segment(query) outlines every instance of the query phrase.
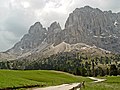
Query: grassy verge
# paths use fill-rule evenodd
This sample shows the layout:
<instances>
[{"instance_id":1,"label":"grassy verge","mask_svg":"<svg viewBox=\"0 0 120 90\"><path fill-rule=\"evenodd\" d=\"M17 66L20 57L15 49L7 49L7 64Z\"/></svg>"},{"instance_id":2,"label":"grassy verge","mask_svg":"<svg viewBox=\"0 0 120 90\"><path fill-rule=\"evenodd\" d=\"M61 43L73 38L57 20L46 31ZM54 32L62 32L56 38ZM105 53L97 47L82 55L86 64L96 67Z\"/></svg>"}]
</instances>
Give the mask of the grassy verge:
<instances>
[{"instance_id":1,"label":"grassy verge","mask_svg":"<svg viewBox=\"0 0 120 90\"><path fill-rule=\"evenodd\" d=\"M36 85L41 85L41 86L43 85L48 86L53 85L57 85L67 83L81 82L84 81L88 82L92 80L87 79L89 78L84 77L80 77L72 75L71 74L58 72L45 70L29 70L25 71L15 70L0 70L0 90L1 88L12 87L12 88L17 87L27 86Z\"/></svg>"},{"instance_id":2,"label":"grassy verge","mask_svg":"<svg viewBox=\"0 0 120 90\"><path fill-rule=\"evenodd\" d=\"M108 77L103 77L101 78L106 78L107 80L107 81L99 83L86 83L86 88L83 90L120 90L120 76L106 76Z\"/></svg>"}]
</instances>

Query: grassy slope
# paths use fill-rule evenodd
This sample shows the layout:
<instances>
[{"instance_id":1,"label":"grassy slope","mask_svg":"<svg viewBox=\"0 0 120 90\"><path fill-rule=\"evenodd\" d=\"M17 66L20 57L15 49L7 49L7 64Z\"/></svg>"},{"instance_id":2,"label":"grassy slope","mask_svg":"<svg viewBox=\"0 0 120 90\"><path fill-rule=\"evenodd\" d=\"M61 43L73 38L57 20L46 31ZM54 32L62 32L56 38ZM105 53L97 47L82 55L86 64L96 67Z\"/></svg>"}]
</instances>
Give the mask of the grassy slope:
<instances>
[{"instance_id":1,"label":"grassy slope","mask_svg":"<svg viewBox=\"0 0 120 90\"><path fill-rule=\"evenodd\" d=\"M109 76L107 77L103 77L101 78L106 78L107 80L107 81L99 83L88 83L86 84L86 88L83 90L120 90L120 76Z\"/></svg>"},{"instance_id":2,"label":"grassy slope","mask_svg":"<svg viewBox=\"0 0 120 90\"><path fill-rule=\"evenodd\" d=\"M90 80L84 77L76 77L70 74L57 72L53 71L41 70L32 70L26 71L10 70L0 70L0 88L11 87L13 87L24 86L29 85L44 84L48 86L51 85L56 85L66 83L81 82L84 80L86 81L90 81Z\"/></svg>"},{"instance_id":3,"label":"grassy slope","mask_svg":"<svg viewBox=\"0 0 120 90\"><path fill-rule=\"evenodd\" d=\"M77 77L67 73L63 73L54 71L40 70L32 70L26 71L10 70L0 70L0 88L10 87L14 87L30 85L43 84L48 85L46 86L52 85L56 85L65 83L82 82L83 80L86 81L86 86L84 90L119 90L120 88L120 76L117 77L113 76L103 77L101 78L106 78L107 80L107 81L100 83L93 83L89 82L90 80L88 78L84 77Z\"/></svg>"}]
</instances>

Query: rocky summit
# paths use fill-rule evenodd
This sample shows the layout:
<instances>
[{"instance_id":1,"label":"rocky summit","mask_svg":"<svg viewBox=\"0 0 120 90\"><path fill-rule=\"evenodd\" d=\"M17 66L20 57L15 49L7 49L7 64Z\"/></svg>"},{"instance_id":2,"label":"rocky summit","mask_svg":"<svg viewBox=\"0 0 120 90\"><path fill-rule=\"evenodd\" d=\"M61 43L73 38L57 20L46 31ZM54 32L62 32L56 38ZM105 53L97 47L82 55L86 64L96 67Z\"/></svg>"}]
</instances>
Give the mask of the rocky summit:
<instances>
[{"instance_id":1,"label":"rocky summit","mask_svg":"<svg viewBox=\"0 0 120 90\"><path fill-rule=\"evenodd\" d=\"M105 51L109 51L115 53L120 53L120 13L112 13L112 11L101 11L101 10L97 8L93 8L89 6L86 6L81 8L77 8L71 13L70 13L68 18L65 24L65 28L62 30L60 24L56 22L53 22L48 29L44 28L40 22L36 22L35 24L31 26L28 32L28 34L25 34L21 40L17 43L15 44L13 48L10 49L3 53L0 53L0 58L9 58L13 59L13 57L16 58L27 56L32 54L33 53L44 53L42 52L49 49L53 46L54 47L64 42L65 43L70 45L72 44L83 43L90 46L95 46L95 47L103 49ZM60 50L62 49L58 49L56 50ZM80 45L82 44L77 44ZM62 47L57 47L60 48Z\"/></svg>"},{"instance_id":2,"label":"rocky summit","mask_svg":"<svg viewBox=\"0 0 120 90\"><path fill-rule=\"evenodd\" d=\"M76 43L80 42L85 43L89 45L94 45L101 48L111 51L115 53L120 53L120 21L120 13L112 13L112 11L101 11L100 9L96 8L92 8L88 6L86 6L82 8L78 8L73 11L74 12L70 14L66 22L65 27L65 32L66 32L65 36L66 42L71 43Z\"/></svg>"}]
</instances>

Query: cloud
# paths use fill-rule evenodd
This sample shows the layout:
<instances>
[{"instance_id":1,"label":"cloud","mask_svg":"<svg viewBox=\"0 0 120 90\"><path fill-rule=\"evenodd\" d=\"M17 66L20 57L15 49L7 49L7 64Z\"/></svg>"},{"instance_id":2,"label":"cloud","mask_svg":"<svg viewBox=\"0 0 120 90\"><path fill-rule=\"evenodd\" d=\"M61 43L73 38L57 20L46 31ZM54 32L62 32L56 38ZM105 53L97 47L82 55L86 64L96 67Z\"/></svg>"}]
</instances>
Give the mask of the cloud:
<instances>
[{"instance_id":1,"label":"cloud","mask_svg":"<svg viewBox=\"0 0 120 90\"><path fill-rule=\"evenodd\" d=\"M34 16L35 17L32 13L26 12L23 10L14 10L10 12L8 18L7 16L3 23L3 26L5 26L5 30L12 32L17 36L15 37L19 37L24 33L26 33L29 26L32 22L33 21L35 20Z\"/></svg>"},{"instance_id":2,"label":"cloud","mask_svg":"<svg viewBox=\"0 0 120 90\"><path fill-rule=\"evenodd\" d=\"M14 45L12 44L16 44L14 43L19 39L17 38L16 38L12 32L6 31L2 31L1 29L0 34L0 50L3 51L9 49L7 48L12 48L10 47Z\"/></svg>"},{"instance_id":3,"label":"cloud","mask_svg":"<svg viewBox=\"0 0 120 90\"><path fill-rule=\"evenodd\" d=\"M40 21L43 25L44 27L48 27L52 22L57 21L59 22L63 29L66 20L69 15L75 8L79 8L84 6L87 5L91 6L96 8L96 7L101 9L104 10L112 10L115 12L116 12L120 11L120 5L119 7L120 1L118 0L0 0L0 19L1 17L0 24L0 43L3 43L1 44L0 45L0 51L2 51L6 50L11 47L18 41L19 41L22 36L28 31L29 27L37 21Z\"/></svg>"},{"instance_id":4,"label":"cloud","mask_svg":"<svg viewBox=\"0 0 120 90\"><path fill-rule=\"evenodd\" d=\"M120 5L119 4L120 4L120 1L119 0L102 0L102 1L101 0L99 0L100 5L99 8L102 8L103 10L107 10L108 11L108 10L112 10L113 12L119 12L120 11ZM102 2L103 1L103 2Z\"/></svg>"}]
</instances>

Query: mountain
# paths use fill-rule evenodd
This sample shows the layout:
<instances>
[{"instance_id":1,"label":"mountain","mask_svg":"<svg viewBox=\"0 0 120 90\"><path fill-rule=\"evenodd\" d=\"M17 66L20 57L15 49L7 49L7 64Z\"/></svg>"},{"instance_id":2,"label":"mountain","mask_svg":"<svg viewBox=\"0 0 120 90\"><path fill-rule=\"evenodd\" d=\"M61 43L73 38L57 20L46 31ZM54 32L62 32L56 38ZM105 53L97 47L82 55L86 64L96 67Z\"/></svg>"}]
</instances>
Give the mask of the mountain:
<instances>
[{"instance_id":1,"label":"mountain","mask_svg":"<svg viewBox=\"0 0 120 90\"><path fill-rule=\"evenodd\" d=\"M0 53L0 56L1 60L8 59L10 59L11 60L29 56L32 55L36 57L41 56L49 56L53 54L56 54L60 52L67 52L71 51L76 50L83 52L88 50L89 48L91 52L92 52L90 48L92 47L97 52L108 53L120 53L120 13L112 13L112 11L101 11L101 10L97 8L93 8L89 6L86 6L81 8L77 8L71 13L70 13L68 18L65 24L65 27L62 31L60 24L56 22L53 22L48 29L44 28L40 22L36 22L35 24L31 26L28 32L28 34L25 34L21 40L17 43L14 46L14 47L4 52Z\"/></svg>"},{"instance_id":2,"label":"mountain","mask_svg":"<svg viewBox=\"0 0 120 90\"><path fill-rule=\"evenodd\" d=\"M120 53L120 21L120 13L113 13L110 11L101 11L100 9L96 8L92 8L88 6L86 6L82 8L78 8L73 11L74 12L70 14L66 22L65 27L66 36L65 34L66 40L66 42L71 43L76 43L80 42L85 43L89 45L94 45L98 47L103 48L103 49L111 51L115 53Z\"/></svg>"},{"instance_id":3,"label":"mountain","mask_svg":"<svg viewBox=\"0 0 120 90\"><path fill-rule=\"evenodd\" d=\"M58 40L60 36L60 34L59 34L61 31L62 30L59 24L60 23L54 22L49 26L51 27L48 27L48 30L42 26L43 25L39 22L36 22L35 24L31 26L28 32L28 34L25 34L21 40L17 43L10 49L4 52L0 53L0 59L3 60L11 60L27 56L32 54L33 53L38 52L47 47L55 42L56 43L58 43Z\"/></svg>"}]
</instances>

